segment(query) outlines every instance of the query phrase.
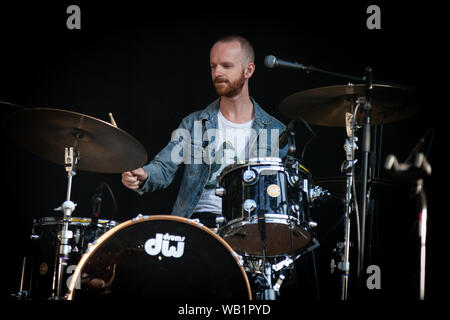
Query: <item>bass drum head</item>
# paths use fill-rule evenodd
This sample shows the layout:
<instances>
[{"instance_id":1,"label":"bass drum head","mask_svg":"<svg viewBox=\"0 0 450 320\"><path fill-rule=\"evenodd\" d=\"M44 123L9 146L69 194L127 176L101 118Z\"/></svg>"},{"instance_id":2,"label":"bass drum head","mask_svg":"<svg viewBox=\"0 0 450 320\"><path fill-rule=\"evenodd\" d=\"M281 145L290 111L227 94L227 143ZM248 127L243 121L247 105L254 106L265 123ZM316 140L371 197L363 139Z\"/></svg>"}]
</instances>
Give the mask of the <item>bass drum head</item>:
<instances>
[{"instance_id":1,"label":"bass drum head","mask_svg":"<svg viewBox=\"0 0 450 320\"><path fill-rule=\"evenodd\" d=\"M93 244L89 252L82 257L74 273L69 286L68 300L90 300L95 299L108 300L138 299L196 301L250 300L251 292L247 276L235 253L226 242L207 228L185 218L162 215L142 216L125 222L106 233Z\"/></svg>"}]
</instances>

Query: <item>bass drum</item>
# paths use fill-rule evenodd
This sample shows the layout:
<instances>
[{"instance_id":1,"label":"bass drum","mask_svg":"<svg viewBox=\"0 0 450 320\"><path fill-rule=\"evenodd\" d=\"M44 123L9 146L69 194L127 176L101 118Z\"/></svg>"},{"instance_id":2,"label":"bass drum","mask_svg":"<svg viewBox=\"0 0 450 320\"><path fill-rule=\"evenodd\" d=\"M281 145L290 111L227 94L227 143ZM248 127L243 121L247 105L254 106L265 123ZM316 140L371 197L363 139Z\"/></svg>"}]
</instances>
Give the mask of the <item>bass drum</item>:
<instances>
[{"instance_id":1,"label":"bass drum","mask_svg":"<svg viewBox=\"0 0 450 320\"><path fill-rule=\"evenodd\" d=\"M226 242L210 230L197 222L184 218L166 215L141 216L123 223L103 235L91 246L90 251L83 256L74 273L69 286L68 300L114 300L143 299L175 301L203 301L248 300L252 298L248 278L238 257Z\"/></svg>"}]
</instances>

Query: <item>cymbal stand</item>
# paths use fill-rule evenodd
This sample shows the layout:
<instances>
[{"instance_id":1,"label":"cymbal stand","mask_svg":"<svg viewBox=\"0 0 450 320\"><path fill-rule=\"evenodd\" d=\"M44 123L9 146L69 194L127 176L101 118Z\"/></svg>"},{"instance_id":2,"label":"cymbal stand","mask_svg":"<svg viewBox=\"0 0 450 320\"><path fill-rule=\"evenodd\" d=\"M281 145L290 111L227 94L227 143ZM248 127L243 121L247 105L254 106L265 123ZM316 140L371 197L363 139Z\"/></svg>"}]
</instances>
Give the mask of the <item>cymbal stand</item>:
<instances>
[{"instance_id":1,"label":"cymbal stand","mask_svg":"<svg viewBox=\"0 0 450 320\"><path fill-rule=\"evenodd\" d=\"M359 249L358 262L359 266L358 271L358 276L364 266L365 233L365 224L367 212L368 195L367 191L368 173L368 167L369 155L371 147L371 131L370 122L371 120L370 115L372 107L371 102L372 93L373 87L372 70L369 66L365 68L366 74L365 78L366 84L366 92L365 103L362 105L365 112L365 119L363 127L362 146L362 175L361 198L361 240Z\"/></svg>"},{"instance_id":2,"label":"cymbal stand","mask_svg":"<svg viewBox=\"0 0 450 320\"><path fill-rule=\"evenodd\" d=\"M359 99L355 101L355 114L347 113L345 117L346 125L347 137L344 145L344 149L346 153L346 159L342 164L341 171L346 174L346 191L344 211L344 236L343 251L340 262L338 264L338 268L341 272L341 291L340 300L348 300L349 277L350 273L350 238L352 202L352 190L354 182L354 170L357 159L355 159L355 149L357 149L355 133L355 126L354 115L356 115L357 111L360 106L360 101Z\"/></svg>"},{"instance_id":3,"label":"cymbal stand","mask_svg":"<svg viewBox=\"0 0 450 320\"><path fill-rule=\"evenodd\" d=\"M63 221L61 230L58 236L59 240L59 244L57 258L57 262L55 265L53 280L53 294L52 298L55 300L65 299L63 288L64 285L63 280L66 270L68 261L70 257L71 248L69 241L73 236L72 232L69 228L69 224L72 212L75 210L76 204L70 200L71 195L72 181L73 176L76 175L76 169L79 158L79 154L76 148L71 147L69 148L65 147L65 169L67 173L68 182L67 187L66 199L61 206L55 209L55 211L62 211L63 215Z\"/></svg>"}]
</instances>

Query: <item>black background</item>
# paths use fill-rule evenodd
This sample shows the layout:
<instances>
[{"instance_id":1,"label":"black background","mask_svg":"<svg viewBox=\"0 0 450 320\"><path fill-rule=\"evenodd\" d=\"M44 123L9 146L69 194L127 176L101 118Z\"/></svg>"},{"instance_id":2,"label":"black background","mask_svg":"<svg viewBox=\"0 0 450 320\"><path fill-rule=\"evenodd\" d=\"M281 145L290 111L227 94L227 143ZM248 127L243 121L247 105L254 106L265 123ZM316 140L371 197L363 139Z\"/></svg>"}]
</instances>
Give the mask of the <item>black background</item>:
<instances>
[{"instance_id":1,"label":"black background","mask_svg":"<svg viewBox=\"0 0 450 320\"><path fill-rule=\"evenodd\" d=\"M434 175L425 182L430 207L427 267L427 299L438 299L437 288L445 277L437 268L445 253L436 250L438 235L435 226L440 224L442 213L434 209L441 198L436 182L444 178L439 161L444 153L443 120L445 116L445 93L439 85L443 75L445 34L439 14L444 8L408 3L394 5L381 3L381 30L369 30L366 26L368 3L350 4L259 3L247 4L218 3L152 4L143 5L133 1L96 3L59 1L54 3L2 5L0 13L1 57L0 100L30 107L49 107L79 112L107 121L111 111L118 125L141 142L152 159L170 139L170 135L185 115L204 107L216 98L209 71L209 49L218 37L225 34L237 33L249 39L256 51L256 71L250 82L250 93L265 110L285 123L290 121L278 111L279 102L292 93L322 86L345 84L345 80L317 73L307 74L293 70L264 68L263 60L269 54L326 70L363 77L365 66L372 66L374 79L405 84L414 88L423 110L411 118L383 126L382 152L379 156L383 164L387 154L395 154L401 162L429 128L436 129L429 157ZM67 181L64 168L23 150L2 131L2 236L3 292L5 296L18 290L22 257L26 254L33 218L55 216L53 209L64 201ZM370 262L381 267L382 290L363 290L353 298L418 300L417 270L418 257L415 201L403 194L390 194L381 199L374 226L373 255ZM107 195L103 202L101 218L125 221L139 214L166 214L170 212L178 190L179 175L170 187L141 197L122 186L120 174L102 174L80 171L73 180L72 199L77 204L74 217L91 217L90 196L102 180L110 185L118 204L118 214L114 213L111 198ZM321 300L338 300L338 278L329 274L330 254L337 241L342 241L342 223L334 228L342 213L340 201L331 200L313 213L319 224L318 235L321 246L316 255ZM314 178L341 176L340 165L345 156L342 148L345 136L344 128L311 126L317 135L305 153L304 165L312 171ZM284 298L317 298L310 256L298 263L298 280L286 283ZM81 31L66 28L67 8L72 3L81 7ZM297 125L297 143L300 151L310 135L303 125ZM390 178L382 169L379 177Z\"/></svg>"}]
</instances>

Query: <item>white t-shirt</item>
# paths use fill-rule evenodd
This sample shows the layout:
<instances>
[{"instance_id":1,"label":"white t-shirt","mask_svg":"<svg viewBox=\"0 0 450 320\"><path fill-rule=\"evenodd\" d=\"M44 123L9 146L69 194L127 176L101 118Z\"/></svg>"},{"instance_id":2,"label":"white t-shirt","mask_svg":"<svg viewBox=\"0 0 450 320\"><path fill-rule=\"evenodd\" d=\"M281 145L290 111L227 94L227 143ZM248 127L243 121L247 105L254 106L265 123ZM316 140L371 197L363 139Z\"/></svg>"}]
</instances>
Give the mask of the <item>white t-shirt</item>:
<instances>
[{"instance_id":1,"label":"white t-shirt","mask_svg":"<svg viewBox=\"0 0 450 320\"><path fill-rule=\"evenodd\" d=\"M193 212L210 212L218 214L222 214L222 198L215 195L216 183L216 179L225 167L238 161L248 159L248 147L253 120L243 124L234 123L226 119L219 110L218 115L218 125L215 140L215 158L211 165L211 172L200 199Z\"/></svg>"}]
</instances>

